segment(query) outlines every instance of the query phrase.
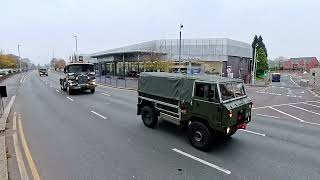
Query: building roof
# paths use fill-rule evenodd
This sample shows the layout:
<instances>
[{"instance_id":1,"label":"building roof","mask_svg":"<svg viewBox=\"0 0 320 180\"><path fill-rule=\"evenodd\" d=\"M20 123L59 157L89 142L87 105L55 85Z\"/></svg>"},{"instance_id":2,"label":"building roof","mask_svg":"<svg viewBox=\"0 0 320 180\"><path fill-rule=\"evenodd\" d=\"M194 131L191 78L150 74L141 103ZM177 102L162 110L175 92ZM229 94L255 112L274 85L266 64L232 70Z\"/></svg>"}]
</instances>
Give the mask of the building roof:
<instances>
[{"instance_id":1,"label":"building roof","mask_svg":"<svg viewBox=\"0 0 320 180\"><path fill-rule=\"evenodd\" d=\"M218 83L229 82L243 82L243 80L241 79L230 78L218 76L219 75L205 75L207 74L199 75L191 75L175 73L157 72L144 72L140 73L140 76L147 76L162 77L166 77L170 78L179 79L183 78L196 80L201 81L214 82Z\"/></svg>"},{"instance_id":2,"label":"building roof","mask_svg":"<svg viewBox=\"0 0 320 180\"><path fill-rule=\"evenodd\" d=\"M201 57L202 58L212 56L210 57L227 56L237 56L242 57L251 58L252 54L252 48L250 44L226 38L209 38L205 39L181 39L181 54L182 58L192 58ZM118 54L133 53L158 53L167 54L173 59L177 59L179 50L179 39L163 39L161 40L155 40L121 47L91 54L91 57L95 58L109 56Z\"/></svg>"},{"instance_id":3,"label":"building roof","mask_svg":"<svg viewBox=\"0 0 320 180\"><path fill-rule=\"evenodd\" d=\"M298 63L302 61L306 61L308 63L315 59L317 60L317 58L315 57L299 57L295 58L290 58L289 60L294 63Z\"/></svg>"}]
</instances>

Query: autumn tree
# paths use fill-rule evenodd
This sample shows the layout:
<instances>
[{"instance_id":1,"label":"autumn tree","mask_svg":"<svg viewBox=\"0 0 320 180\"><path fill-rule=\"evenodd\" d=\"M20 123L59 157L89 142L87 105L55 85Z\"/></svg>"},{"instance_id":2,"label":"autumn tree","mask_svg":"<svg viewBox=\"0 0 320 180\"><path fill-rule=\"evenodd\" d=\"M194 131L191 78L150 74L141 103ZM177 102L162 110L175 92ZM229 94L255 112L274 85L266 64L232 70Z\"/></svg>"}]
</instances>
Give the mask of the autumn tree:
<instances>
[{"instance_id":1,"label":"autumn tree","mask_svg":"<svg viewBox=\"0 0 320 180\"><path fill-rule=\"evenodd\" d=\"M17 61L14 57L10 55L0 54L0 68L16 68L17 66Z\"/></svg>"},{"instance_id":2,"label":"autumn tree","mask_svg":"<svg viewBox=\"0 0 320 180\"><path fill-rule=\"evenodd\" d=\"M148 54L144 56L143 57L144 64L146 71L152 71L150 72L161 71L168 71L169 67L173 64L170 62L166 61L163 59L164 47L160 44L159 44L155 41L153 41L147 44L147 46L142 49L148 53Z\"/></svg>"},{"instance_id":3,"label":"autumn tree","mask_svg":"<svg viewBox=\"0 0 320 180\"><path fill-rule=\"evenodd\" d=\"M58 59L57 62L56 62L54 67L58 69L64 69L66 65L66 61L62 59Z\"/></svg>"}]
</instances>

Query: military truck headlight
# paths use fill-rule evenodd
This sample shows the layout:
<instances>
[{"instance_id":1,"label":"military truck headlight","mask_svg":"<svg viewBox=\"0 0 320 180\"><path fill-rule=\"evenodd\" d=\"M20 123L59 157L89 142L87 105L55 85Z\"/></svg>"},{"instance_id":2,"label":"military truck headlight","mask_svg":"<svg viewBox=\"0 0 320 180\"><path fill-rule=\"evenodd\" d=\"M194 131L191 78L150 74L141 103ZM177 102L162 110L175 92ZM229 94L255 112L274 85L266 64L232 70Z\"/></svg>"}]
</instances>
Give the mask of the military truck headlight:
<instances>
[{"instance_id":1,"label":"military truck headlight","mask_svg":"<svg viewBox=\"0 0 320 180\"><path fill-rule=\"evenodd\" d=\"M228 114L231 119L232 116L232 110L229 110Z\"/></svg>"},{"instance_id":2,"label":"military truck headlight","mask_svg":"<svg viewBox=\"0 0 320 180\"><path fill-rule=\"evenodd\" d=\"M230 128L229 126L226 131L227 134L229 134L231 129Z\"/></svg>"}]
</instances>

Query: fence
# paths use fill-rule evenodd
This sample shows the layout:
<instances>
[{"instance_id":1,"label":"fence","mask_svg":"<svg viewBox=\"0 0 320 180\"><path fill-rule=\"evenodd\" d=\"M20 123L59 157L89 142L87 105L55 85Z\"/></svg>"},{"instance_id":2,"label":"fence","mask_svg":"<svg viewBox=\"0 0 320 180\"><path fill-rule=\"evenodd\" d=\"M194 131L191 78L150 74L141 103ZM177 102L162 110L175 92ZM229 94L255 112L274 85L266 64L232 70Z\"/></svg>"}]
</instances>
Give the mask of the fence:
<instances>
[{"instance_id":1,"label":"fence","mask_svg":"<svg viewBox=\"0 0 320 180\"><path fill-rule=\"evenodd\" d=\"M115 87L131 89L137 89L138 85L138 79L136 78L127 78L112 76L107 76L97 75L96 78L96 82L99 83L112 86Z\"/></svg>"}]
</instances>

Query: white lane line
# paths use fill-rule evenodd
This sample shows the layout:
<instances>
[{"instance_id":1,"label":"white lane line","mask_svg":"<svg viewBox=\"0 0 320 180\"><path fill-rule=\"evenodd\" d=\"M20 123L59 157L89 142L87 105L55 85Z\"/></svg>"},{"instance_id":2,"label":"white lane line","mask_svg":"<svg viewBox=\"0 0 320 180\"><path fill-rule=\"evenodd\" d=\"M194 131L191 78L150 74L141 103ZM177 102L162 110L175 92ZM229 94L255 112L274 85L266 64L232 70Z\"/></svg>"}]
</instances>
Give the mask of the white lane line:
<instances>
[{"instance_id":1,"label":"white lane line","mask_svg":"<svg viewBox=\"0 0 320 180\"><path fill-rule=\"evenodd\" d=\"M320 113L319 113L305 109L297 106L291 105L289 105L289 106L302 110L313 114L320 115Z\"/></svg>"},{"instance_id":2,"label":"white lane line","mask_svg":"<svg viewBox=\"0 0 320 180\"><path fill-rule=\"evenodd\" d=\"M23 160L21 151L20 146L18 140L17 134L18 133L14 132L13 137L14 144L16 155L18 166L20 174L22 180L29 180L25 165Z\"/></svg>"},{"instance_id":3,"label":"white lane line","mask_svg":"<svg viewBox=\"0 0 320 180\"><path fill-rule=\"evenodd\" d=\"M313 104L309 104L304 102L301 104L304 104L315 107L320 108L320 106L315 105Z\"/></svg>"},{"instance_id":4,"label":"white lane line","mask_svg":"<svg viewBox=\"0 0 320 180\"><path fill-rule=\"evenodd\" d=\"M267 135L265 134L264 134L252 131L244 129L239 129L237 130L241 131L253 134L265 137Z\"/></svg>"},{"instance_id":5,"label":"white lane line","mask_svg":"<svg viewBox=\"0 0 320 180\"><path fill-rule=\"evenodd\" d=\"M52 84L51 86L50 84L50 88L53 88Z\"/></svg>"},{"instance_id":6,"label":"white lane line","mask_svg":"<svg viewBox=\"0 0 320 180\"><path fill-rule=\"evenodd\" d=\"M110 94L102 93L101 92L102 95L109 96L110 98L111 95Z\"/></svg>"},{"instance_id":7,"label":"white lane line","mask_svg":"<svg viewBox=\"0 0 320 180\"><path fill-rule=\"evenodd\" d=\"M108 118L94 111L92 111L90 112L104 119L106 119Z\"/></svg>"},{"instance_id":8,"label":"white lane line","mask_svg":"<svg viewBox=\"0 0 320 180\"><path fill-rule=\"evenodd\" d=\"M71 98L69 97L65 97L68 99L73 102L74 100Z\"/></svg>"},{"instance_id":9,"label":"white lane line","mask_svg":"<svg viewBox=\"0 0 320 180\"><path fill-rule=\"evenodd\" d=\"M299 87L300 87L294 80L293 82L292 76L289 76L290 79L293 83L294 84Z\"/></svg>"},{"instance_id":10,"label":"white lane line","mask_svg":"<svg viewBox=\"0 0 320 180\"><path fill-rule=\"evenodd\" d=\"M56 89L56 92L60 93L60 91Z\"/></svg>"},{"instance_id":11,"label":"white lane line","mask_svg":"<svg viewBox=\"0 0 320 180\"><path fill-rule=\"evenodd\" d=\"M16 126L17 128L16 123L16 112L14 112L13 119L13 130L16 130Z\"/></svg>"},{"instance_id":12,"label":"white lane line","mask_svg":"<svg viewBox=\"0 0 320 180\"><path fill-rule=\"evenodd\" d=\"M316 125L320 126L320 124L319 123L309 122L305 121L301 123L309 124Z\"/></svg>"},{"instance_id":13,"label":"white lane line","mask_svg":"<svg viewBox=\"0 0 320 180\"><path fill-rule=\"evenodd\" d=\"M293 103L279 104L274 105L264 106L252 108L253 109L262 109L272 107L282 106L287 105L294 104L298 104L306 102L311 102L320 103L320 101L318 100L314 101L305 101Z\"/></svg>"},{"instance_id":14,"label":"white lane line","mask_svg":"<svg viewBox=\"0 0 320 180\"><path fill-rule=\"evenodd\" d=\"M20 81L20 84L23 83L25 76L26 75L23 75Z\"/></svg>"},{"instance_id":15,"label":"white lane line","mask_svg":"<svg viewBox=\"0 0 320 180\"><path fill-rule=\"evenodd\" d=\"M271 109L283 114L293 118L301 122L303 122L305 121L299 118L284 112L280 110L276 109L272 107L268 107Z\"/></svg>"},{"instance_id":16,"label":"white lane line","mask_svg":"<svg viewBox=\"0 0 320 180\"><path fill-rule=\"evenodd\" d=\"M189 154L175 148L172 149L172 150L178 153L190 158L199 162L213 168L223 172L227 174L231 174L231 171L224 168L218 166L214 164L213 164L201 159Z\"/></svg>"},{"instance_id":17,"label":"white lane line","mask_svg":"<svg viewBox=\"0 0 320 180\"><path fill-rule=\"evenodd\" d=\"M254 115L267 117L274 118L281 118L279 117L273 116L261 114L256 114Z\"/></svg>"}]
</instances>

